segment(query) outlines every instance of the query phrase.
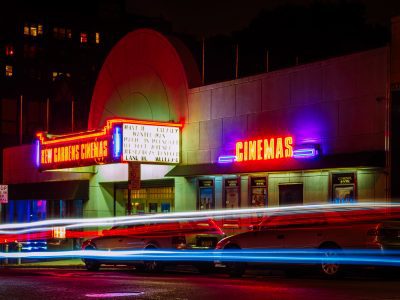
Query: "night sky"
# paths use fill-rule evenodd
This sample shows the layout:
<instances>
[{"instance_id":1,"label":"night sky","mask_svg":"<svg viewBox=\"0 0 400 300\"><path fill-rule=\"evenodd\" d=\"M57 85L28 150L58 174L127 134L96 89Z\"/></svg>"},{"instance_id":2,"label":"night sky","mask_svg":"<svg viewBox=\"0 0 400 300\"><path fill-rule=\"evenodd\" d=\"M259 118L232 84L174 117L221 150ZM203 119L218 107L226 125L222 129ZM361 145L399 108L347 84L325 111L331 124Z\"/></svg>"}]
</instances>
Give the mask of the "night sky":
<instances>
[{"instance_id":1,"label":"night sky","mask_svg":"<svg viewBox=\"0 0 400 300\"><path fill-rule=\"evenodd\" d=\"M252 19L256 17L261 10L271 10L283 4L289 4L306 5L314 1L306 0L247 0L243 1L231 0L168 0L149 0L143 1L131 0L127 0L127 11L133 13L153 17L163 16L166 20L171 21L174 31L198 35L203 35L208 36L218 34L229 34L233 31L240 30L247 26ZM381 25L389 26L391 16L400 15L400 1L392 0L361 0L359 1L346 1L349 2L360 2L365 4L365 17L369 23L377 23ZM320 1L323 2L344 2L342 1Z\"/></svg>"}]
</instances>

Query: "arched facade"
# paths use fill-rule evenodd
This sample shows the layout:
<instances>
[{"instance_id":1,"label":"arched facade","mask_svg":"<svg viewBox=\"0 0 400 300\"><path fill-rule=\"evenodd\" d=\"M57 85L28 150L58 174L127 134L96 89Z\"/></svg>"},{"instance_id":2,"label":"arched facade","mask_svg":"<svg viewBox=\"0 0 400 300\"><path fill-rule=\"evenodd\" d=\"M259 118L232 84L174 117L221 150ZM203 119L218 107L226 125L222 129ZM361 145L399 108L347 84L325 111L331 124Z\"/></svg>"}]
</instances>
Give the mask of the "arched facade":
<instances>
[{"instance_id":1,"label":"arched facade","mask_svg":"<svg viewBox=\"0 0 400 300\"><path fill-rule=\"evenodd\" d=\"M176 48L167 37L155 31L148 29L141 29L129 33L116 44L107 57L100 71L93 93L88 124L88 129L95 129L103 126L107 118L116 117L124 117L147 120L181 122L188 118L188 83L197 84L199 75L194 66L194 62L186 49L179 44Z\"/></svg>"}]
</instances>

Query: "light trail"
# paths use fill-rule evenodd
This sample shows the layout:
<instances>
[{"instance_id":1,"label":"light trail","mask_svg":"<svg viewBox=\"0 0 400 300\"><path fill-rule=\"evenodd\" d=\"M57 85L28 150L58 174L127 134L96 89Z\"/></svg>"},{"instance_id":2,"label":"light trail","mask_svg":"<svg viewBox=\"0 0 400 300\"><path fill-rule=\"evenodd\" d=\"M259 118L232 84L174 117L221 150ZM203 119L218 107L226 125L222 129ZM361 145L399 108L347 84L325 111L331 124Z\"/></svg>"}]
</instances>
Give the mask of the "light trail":
<instances>
[{"instance_id":1,"label":"light trail","mask_svg":"<svg viewBox=\"0 0 400 300\"><path fill-rule=\"evenodd\" d=\"M271 250L216 250L212 251L202 250L142 250L120 251L83 250L75 251L51 252L15 253L1 253L0 258L14 258L35 259L76 258L89 259L108 262L129 261L133 262L151 260L170 262L200 262L204 261L215 262L235 262L258 263L308 264L327 263L332 263L356 265L373 265L400 266L400 251L360 250L342 250L337 252L338 256L326 256L324 250L301 250L295 249Z\"/></svg>"},{"instance_id":2,"label":"light trail","mask_svg":"<svg viewBox=\"0 0 400 300\"><path fill-rule=\"evenodd\" d=\"M167 222L205 220L212 218L214 219L256 217L260 218L270 215L287 215L300 213L302 214L311 213L342 212L358 210L366 210L371 212L375 209L388 209L400 212L400 203L388 203L365 202L354 204L328 204L308 205L280 207L273 207L250 209L220 210L170 213L164 213L141 216L136 215L132 216L101 218L73 219L59 219L25 223L9 224L4 224L0 225L0 234L19 234L33 232L50 230L54 226L64 225L67 229L79 228L111 226L156 223Z\"/></svg>"}]
</instances>

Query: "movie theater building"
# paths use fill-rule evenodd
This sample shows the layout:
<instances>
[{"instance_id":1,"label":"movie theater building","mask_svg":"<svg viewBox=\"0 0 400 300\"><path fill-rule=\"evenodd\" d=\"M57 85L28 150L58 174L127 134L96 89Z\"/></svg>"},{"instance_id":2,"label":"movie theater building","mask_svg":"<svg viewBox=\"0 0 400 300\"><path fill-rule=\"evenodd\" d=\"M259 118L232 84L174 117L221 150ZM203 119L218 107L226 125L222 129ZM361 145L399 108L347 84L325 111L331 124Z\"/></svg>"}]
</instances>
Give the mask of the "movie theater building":
<instances>
[{"instance_id":1,"label":"movie theater building","mask_svg":"<svg viewBox=\"0 0 400 300\"><path fill-rule=\"evenodd\" d=\"M132 31L115 45L107 57L99 74L92 98L88 127L88 131L57 136L45 132L38 134L37 143L4 149L3 183L9 185L9 202L2 206L4 222L18 222L61 217L100 217L117 215L213 209L255 207L319 203L349 203L367 201L390 201L392 173L390 152L396 147L390 143L391 85L396 76L394 67L398 60L390 51L390 47L384 47L230 81L201 86L198 72L189 52L177 40L148 29Z\"/></svg>"}]
</instances>

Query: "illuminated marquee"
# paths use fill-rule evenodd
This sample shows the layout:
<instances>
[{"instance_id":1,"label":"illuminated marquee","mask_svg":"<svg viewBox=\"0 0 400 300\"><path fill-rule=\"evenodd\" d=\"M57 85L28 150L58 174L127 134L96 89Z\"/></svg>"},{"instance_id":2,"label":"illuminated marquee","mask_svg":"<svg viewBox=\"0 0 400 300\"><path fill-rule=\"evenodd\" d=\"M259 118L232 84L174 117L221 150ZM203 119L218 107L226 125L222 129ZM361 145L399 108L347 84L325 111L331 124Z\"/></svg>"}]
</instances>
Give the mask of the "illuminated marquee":
<instances>
[{"instance_id":1,"label":"illuminated marquee","mask_svg":"<svg viewBox=\"0 0 400 300\"><path fill-rule=\"evenodd\" d=\"M42 132L38 133L37 154L36 158L38 166L40 170L47 170L78 167L127 161L171 163L179 163L179 146L180 130L181 124L137 120L121 119L112 119L107 121L107 125L103 129L99 130L73 134L49 137L46 133Z\"/></svg>"},{"instance_id":2,"label":"illuminated marquee","mask_svg":"<svg viewBox=\"0 0 400 300\"><path fill-rule=\"evenodd\" d=\"M293 137L288 136L286 137L269 138L249 140L236 142L236 162L255 161L269 160L293 157Z\"/></svg>"},{"instance_id":3,"label":"illuminated marquee","mask_svg":"<svg viewBox=\"0 0 400 300\"><path fill-rule=\"evenodd\" d=\"M123 144L123 161L136 161L162 163L179 163L180 153L180 144L179 140L180 134L179 128L171 126L153 126L138 124L128 124L124 123L122 128Z\"/></svg>"}]
</instances>

